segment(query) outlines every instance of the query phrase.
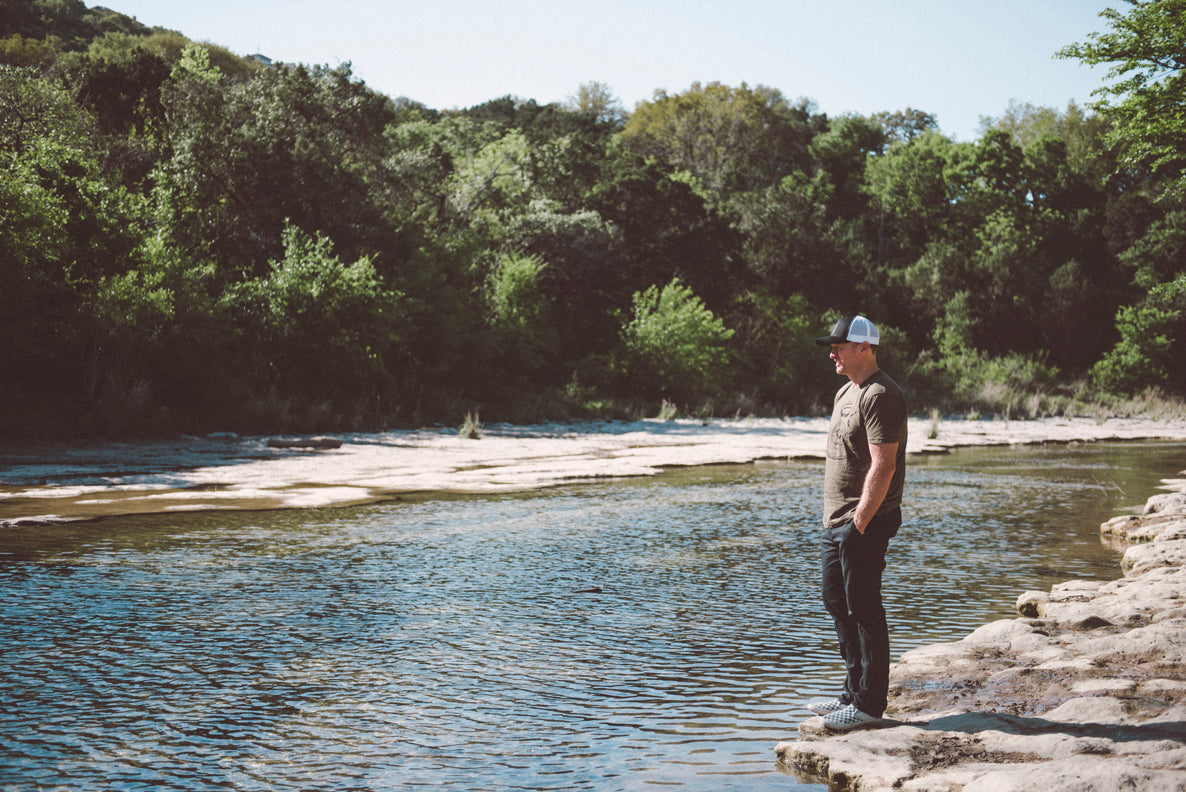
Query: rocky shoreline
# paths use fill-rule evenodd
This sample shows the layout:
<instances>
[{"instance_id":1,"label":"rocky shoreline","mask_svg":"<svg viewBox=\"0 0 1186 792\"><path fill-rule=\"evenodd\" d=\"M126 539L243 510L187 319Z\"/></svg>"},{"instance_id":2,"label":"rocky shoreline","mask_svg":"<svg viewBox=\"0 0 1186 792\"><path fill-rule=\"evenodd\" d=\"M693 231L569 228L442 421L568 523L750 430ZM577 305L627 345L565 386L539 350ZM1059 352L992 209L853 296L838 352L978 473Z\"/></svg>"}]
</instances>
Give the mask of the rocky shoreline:
<instances>
[{"instance_id":1,"label":"rocky shoreline","mask_svg":"<svg viewBox=\"0 0 1186 792\"><path fill-rule=\"evenodd\" d=\"M959 641L907 651L891 670L890 706L882 727L838 736L827 733L818 717L799 725L799 739L775 747L780 769L811 781L828 783L831 790L933 792L1080 792L1128 789L1186 792L1186 479L1165 481L1167 492L1150 497L1142 514L1118 517L1101 525L1102 540L1124 545L1123 578L1109 582L1072 581L1054 586L1050 592L1024 592L1017 601L1018 617L986 624Z\"/></svg>"}]
</instances>

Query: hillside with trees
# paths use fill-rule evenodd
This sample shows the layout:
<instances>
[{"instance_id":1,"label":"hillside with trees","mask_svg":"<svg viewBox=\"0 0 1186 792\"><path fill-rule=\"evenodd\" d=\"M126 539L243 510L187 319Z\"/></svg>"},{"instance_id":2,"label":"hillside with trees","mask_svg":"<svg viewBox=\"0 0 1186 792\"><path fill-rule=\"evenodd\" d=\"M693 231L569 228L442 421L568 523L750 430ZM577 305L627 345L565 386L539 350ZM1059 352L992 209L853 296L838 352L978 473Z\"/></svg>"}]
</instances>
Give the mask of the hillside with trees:
<instances>
[{"instance_id":1,"label":"hillside with trees","mask_svg":"<svg viewBox=\"0 0 1186 792\"><path fill-rule=\"evenodd\" d=\"M265 64L77 0L0 0L0 436L127 436L231 429L247 433L358 430L457 422L467 413L508 421L651 415L818 414L830 401L836 378L812 340L842 314L862 311L883 327L882 363L904 385L913 408L1022 417L1114 409L1123 398L1186 397L1186 373L1172 358L1186 321L1186 11L1182 0L1128 0L1125 12L1106 12L1098 34L1064 49L1060 56L1113 66L1113 78L1092 108L1014 105L984 123L976 142L955 142L926 111L910 108L833 118L768 86L701 84L624 109L603 84L580 85L563 105L505 96L468 109L443 111L371 90L344 65Z\"/></svg>"}]
</instances>

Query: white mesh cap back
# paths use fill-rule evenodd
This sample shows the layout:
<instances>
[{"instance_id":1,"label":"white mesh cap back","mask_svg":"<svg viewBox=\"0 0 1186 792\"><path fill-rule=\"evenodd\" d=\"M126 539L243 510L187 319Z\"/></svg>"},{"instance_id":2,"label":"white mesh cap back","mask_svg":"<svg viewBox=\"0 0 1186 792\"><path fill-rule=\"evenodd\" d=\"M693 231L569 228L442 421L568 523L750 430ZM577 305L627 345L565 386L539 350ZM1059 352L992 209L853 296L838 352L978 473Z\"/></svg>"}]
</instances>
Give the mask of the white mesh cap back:
<instances>
[{"instance_id":1,"label":"white mesh cap back","mask_svg":"<svg viewBox=\"0 0 1186 792\"><path fill-rule=\"evenodd\" d=\"M852 318L851 322L848 329L847 340L855 343L867 342L874 345L878 345L880 339L879 332L875 325L865 317L859 315Z\"/></svg>"}]
</instances>

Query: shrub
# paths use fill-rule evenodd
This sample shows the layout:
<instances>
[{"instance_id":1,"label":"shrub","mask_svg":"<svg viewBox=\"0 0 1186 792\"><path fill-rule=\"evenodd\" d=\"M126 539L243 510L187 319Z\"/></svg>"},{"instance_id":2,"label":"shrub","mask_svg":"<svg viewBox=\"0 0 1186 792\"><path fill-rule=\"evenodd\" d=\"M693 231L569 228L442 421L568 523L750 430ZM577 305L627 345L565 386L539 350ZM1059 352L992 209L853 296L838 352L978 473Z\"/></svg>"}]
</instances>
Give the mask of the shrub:
<instances>
[{"instance_id":1,"label":"shrub","mask_svg":"<svg viewBox=\"0 0 1186 792\"><path fill-rule=\"evenodd\" d=\"M369 258L362 258L352 264L342 263L333 252L331 242L321 234L311 237L290 224L284 231L285 257L271 263L271 272L265 277L248 281L226 290L222 307L237 321L258 376L301 394L319 396L374 388L386 375L385 353L398 339L396 308L400 295L384 290Z\"/></svg>"},{"instance_id":2,"label":"shrub","mask_svg":"<svg viewBox=\"0 0 1186 792\"><path fill-rule=\"evenodd\" d=\"M537 373L546 368L557 352L557 329L552 317L552 309L541 283L547 265L539 256L508 254L501 257L488 277L486 295L489 319L495 340L503 353L502 358L527 373Z\"/></svg>"},{"instance_id":3,"label":"shrub","mask_svg":"<svg viewBox=\"0 0 1186 792\"><path fill-rule=\"evenodd\" d=\"M733 333L703 303L693 292L676 278L660 290L654 285L633 295L633 315L621 330L626 356L626 367L637 389L651 398L667 398L684 402L718 393L726 382L729 362L726 345Z\"/></svg>"},{"instance_id":4,"label":"shrub","mask_svg":"<svg viewBox=\"0 0 1186 792\"><path fill-rule=\"evenodd\" d=\"M1117 312L1116 323L1122 338L1092 369L1091 378L1094 385L1105 392L1133 394L1145 388L1163 386L1167 383L1171 364L1172 340L1166 329L1179 317L1178 312L1153 305L1124 306Z\"/></svg>"}]
</instances>

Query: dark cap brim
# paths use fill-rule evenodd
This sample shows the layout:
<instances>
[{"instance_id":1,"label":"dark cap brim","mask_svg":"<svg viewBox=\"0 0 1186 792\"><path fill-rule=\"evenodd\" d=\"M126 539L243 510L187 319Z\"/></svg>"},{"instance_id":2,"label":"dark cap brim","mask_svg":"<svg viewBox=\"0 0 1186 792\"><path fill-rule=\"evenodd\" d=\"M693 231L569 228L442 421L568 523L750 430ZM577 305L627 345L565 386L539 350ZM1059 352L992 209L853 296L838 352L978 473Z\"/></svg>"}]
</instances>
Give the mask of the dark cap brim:
<instances>
[{"instance_id":1,"label":"dark cap brim","mask_svg":"<svg viewBox=\"0 0 1186 792\"><path fill-rule=\"evenodd\" d=\"M815 342L817 345L824 346L828 346L835 344L846 343L846 339L830 335L825 337L817 338Z\"/></svg>"}]
</instances>

